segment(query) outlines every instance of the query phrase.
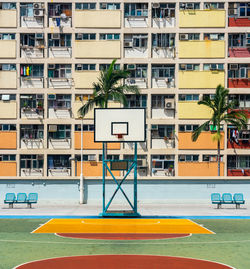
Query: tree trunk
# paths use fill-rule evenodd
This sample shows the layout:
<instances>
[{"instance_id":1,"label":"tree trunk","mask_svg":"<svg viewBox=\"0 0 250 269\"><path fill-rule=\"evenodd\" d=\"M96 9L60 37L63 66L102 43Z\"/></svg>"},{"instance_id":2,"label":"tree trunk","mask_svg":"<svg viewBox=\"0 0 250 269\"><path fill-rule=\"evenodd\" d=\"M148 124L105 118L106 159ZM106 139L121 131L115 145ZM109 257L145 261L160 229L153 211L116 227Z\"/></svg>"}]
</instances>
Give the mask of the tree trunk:
<instances>
[{"instance_id":1,"label":"tree trunk","mask_svg":"<svg viewBox=\"0 0 250 269\"><path fill-rule=\"evenodd\" d=\"M218 176L220 176L220 141L219 139L217 144L218 150L217 159L218 165Z\"/></svg>"}]
</instances>

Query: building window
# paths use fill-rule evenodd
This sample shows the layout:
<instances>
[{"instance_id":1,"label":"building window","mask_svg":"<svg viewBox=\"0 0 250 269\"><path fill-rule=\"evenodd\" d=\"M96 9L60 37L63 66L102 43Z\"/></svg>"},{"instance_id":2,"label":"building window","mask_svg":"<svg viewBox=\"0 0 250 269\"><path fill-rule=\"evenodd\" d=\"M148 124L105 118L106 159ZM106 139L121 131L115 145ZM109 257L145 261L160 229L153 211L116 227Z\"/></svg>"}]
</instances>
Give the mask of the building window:
<instances>
[{"instance_id":1,"label":"building window","mask_svg":"<svg viewBox=\"0 0 250 269\"><path fill-rule=\"evenodd\" d=\"M152 78L169 78L173 79L175 76L175 66L173 65L152 65Z\"/></svg>"},{"instance_id":2,"label":"building window","mask_svg":"<svg viewBox=\"0 0 250 269\"><path fill-rule=\"evenodd\" d=\"M191 33L185 34L181 33L180 35L179 33L179 40L183 41L182 40L188 41L187 40L191 41L189 40L200 40L200 34L198 33Z\"/></svg>"},{"instance_id":3,"label":"building window","mask_svg":"<svg viewBox=\"0 0 250 269\"><path fill-rule=\"evenodd\" d=\"M50 18L54 17L56 18L61 16L61 14L65 14L66 17L71 17L72 15L72 5L70 4L61 4L57 3L59 4L49 4L48 9L48 14Z\"/></svg>"},{"instance_id":4,"label":"building window","mask_svg":"<svg viewBox=\"0 0 250 269\"><path fill-rule=\"evenodd\" d=\"M0 155L0 161L15 161L16 159L16 155Z\"/></svg>"},{"instance_id":5,"label":"building window","mask_svg":"<svg viewBox=\"0 0 250 269\"><path fill-rule=\"evenodd\" d=\"M54 127L55 126L56 126L56 128L52 128L53 130L54 131L50 131L50 128L51 124L50 126L49 124L49 128L48 137L50 139L67 139L71 138L71 125L52 125Z\"/></svg>"},{"instance_id":6,"label":"building window","mask_svg":"<svg viewBox=\"0 0 250 269\"><path fill-rule=\"evenodd\" d=\"M179 5L180 10L191 9L200 9L200 3L191 2L185 3L187 2L181 2Z\"/></svg>"},{"instance_id":7,"label":"building window","mask_svg":"<svg viewBox=\"0 0 250 269\"><path fill-rule=\"evenodd\" d=\"M16 125L14 124L0 124L0 131L16 131Z\"/></svg>"},{"instance_id":8,"label":"building window","mask_svg":"<svg viewBox=\"0 0 250 269\"><path fill-rule=\"evenodd\" d=\"M0 71L16 71L16 65L14 64L0 64Z\"/></svg>"},{"instance_id":9,"label":"building window","mask_svg":"<svg viewBox=\"0 0 250 269\"><path fill-rule=\"evenodd\" d=\"M121 156L117 155L109 155L108 153L107 158L107 160L119 160L119 157ZM102 161L102 154L100 154L99 157L99 161Z\"/></svg>"},{"instance_id":10,"label":"building window","mask_svg":"<svg viewBox=\"0 0 250 269\"><path fill-rule=\"evenodd\" d=\"M110 66L110 64L99 64L99 70L107 70ZM114 66L114 70L120 70L120 64L115 64Z\"/></svg>"},{"instance_id":11,"label":"building window","mask_svg":"<svg viewBox=\"0 0 250 269\"><path fill-rule=\"evenodd\" d=\"M13 34L5 33L1 33L0 36L0 40L15 40L16 37L15 36L17 35Z\"/></svg>"},{"instance_id":12,"label":"building window","mask_svg":"<svg viewBox=\"0 0 250 269\"><path fill-rule=\"evenodd\" d=\"M78 10L95 10L96 8L96 3L76 3L75 7L77 11Z\"/></svg>"},{"instance_id":13,"label":"building window","mask_svg":"<svg viewBox=\"0 0 250 269\"><path fill-rule=\"evenodd\" d=\"M34 64L32 65L21 65L20 70L21 77L25 77L42 78L44 75L44 66L41 64Z\"/></svg>"},{"instance_id":14,"label":"building window","mask_svg":"<svg viewBox=\"0 0 250 269\"><path fill-rule=\"evenodd\" d=\"M75 71L91 71L96 70L96 64L75 64Z\"/></svg>"},{"instance_id":15,"label":"building window","mask_svg":"<svg viewBox=\"0 0 250 269\"><path fill-rule=\"evenodd\" d=\"M154 130L151 126L152 138L153 139L162 139L166 138L168 139L172 139L174 138L175 126L173 125L155 125L156 127Z\"/></svg>"},{"instance_id":16,"label":"building window","mask_svg":"<svg viewBox=\"0 0 250 269\"><path fill-rule=\"evenodd\" d=\"M157 34L152 34L152 46L155 47L163 48L174 47L175 45L175 34L173 33L168 34L164 33L159 33Z\"/></svg>"},{"instance_id":17,"label":"building window","mask_svg":"<svg viewBox=\"0 0 250 269\"><path fill-rule=\"evenodd\" d=\"M115 10L119 10L120 8L120 3L100 3L100 9Z\"/></svg>"},{"instance_id":18,"label":"building window","mask_svg":"<svg viewBox=\"0 0 250 269\"><path fill-rule=\"evenodd\" d=\"M94 125L92 124L83 124L83 131L94 131ZM82 125L79 124L75 125L75 131L81 131L81 126Z\"/></svg>"},{"instance_id":19,"label":"building window","mask_svg":"<svg viewBox=\"0 0 250 269\"><path fill-rule=\"evenodd\" d=\"M164 109L165 107L165 99L174 99L174 95L152 95L152 109Z\"/></svg>"},{"instance_id":20,"label":"building window","mask_svg":"<svg viewBox=\"0 0 250 269\"><path fill-rule=\"evenodd\" d=\"M200 126L198 125L193 125L190 124L186 125L179 125L179 132L192 132L198 128Z\"/></svg>"},{"instance_id":21,"label":"building window","mask_svg":"<svg viewBox=\"0 0 250 269\"><path fill-rule=\"evenodd\" d=\"M63 168L70 168L70 160L69 162L70 155L48 155L48 169Z\"/></svg>"},{"instance_id":22,"label":"building window","mask_svg":"<svg viewBox=\"0 0 250 269\"><path fill-rule=\"evenodd\" d=\"M175 3L152 3L152 18L174 18L175 16Z\"/></svg>"},{"instance_id":23,"label":"building window","mask_svg":"<svg viewBox=\"0 0 250 269\"><path fill-rule=\"evenodd\" d=\"M179 64L179 70L182 71L199 71L200 67L200 65L198 64Z\"/></svg>"},{"instance_id":24,"label":"building window","mask_svg":"<svg viewBox=\"0 0 250 269\"><path fill-rule=\"evenodd\" d=\"M218 70L224 70L224 64L205 64L203 66L203 70L205 71L207 71L211 70L209 71Z\"/></svg>"},{"instance_id":25,"label":"building window","mask_svg":"<svg viewBox=\"0 0 250 269\"><path fill-rule=\"evenodd\" d=\"M125 69L130 71L130 77L133 78L147 78L147 65L145 64L125 64Z\"/></svg>"},{"instance_id":26,"label":"building window","mask_svg":"<svg viewBox=\"0 0 250 269\"><path fill-rule=\"evenodd\" d=\"M11 10L16 9L16 3L11 3L3 2L5 3L0 3L0 11L1 9L4 10Z\"/></svg>"},{"instance_id":27,"label":"building window","mask_svg":"<svg viewBox=\"0 0 250 269\"><path fill-rule=\"evenodd\" d=\"M222 33L204 33L204 40L224 40L224 34Z\"/></svg>"},{"instance_id":28,"label":"building window","mask_svg":"<svg viewBox=\"0 0 250 269\"><path fill-rule=\"evenodd\" d=\"M48 46L51 47L71 47L71 34L48 34Z\"/></svg>"},{"instance_id":29,"label":"building window","mask_svg":"<svg viewBox=\"0 0 250 269\"><path fill-rule=\"evenodd\" d=\"M179 162L198 162L199 158L199 155L179 155Z\"/></svg>"},{"instance_id":30,"label":"building window","mask_svg":"<svg viewBox=\"0 0 250 269\"><path fill-rule=\"evenodd\" d=\"M64 95L56 94L58 95L48 95L48 108L59 109L70 109L71 107L71 95L66 94Z\"/></svg>"},{"instance_id":31,"label":"building window","mask_svg":"<svg viewBox=\"0 0 250 269\"><path fill-rule=\"evenodd\" d=\"M217 160L218 156L216 155L203 155L202 157L202 161L207 162L217 162ZM220 156L220 160L223 161L223 156Z\"/></svg>"},{"instance_id":32,"label":"building window","mask_svg":"<svg viewBox=\"0 0 250 269\"><path fill-rule=\"evenodd\" d=\"M103 40L120 40L120 34L100 34L100 38L98 39Z\"/></svg>"},{"instance_id":33,"label":"building window","mask_svg":"<svg viewBox=\"0 0 250 269\"><path fill-rule=\"evenodd\" d=\"M96 34L92 33L78 33L76 34L75 35L75 39L78 40L96 40Z\"/></svg>"},{"instance_id":34,"label":"building window","mask_svg":"<svg viewBox=\"0 0 250 269\"><path fill-rule=\"evenodd\" d=\"M0 100L5 101L12 101L16 100L16 95L14 94L0 94Z\"/></svg>"},{"instance_id":35,"label":"building window","mask_svg":"<svg viewBox=\"0 0 250 269\"><path fill-rule=\"evenodd\" d=\"M148 17L148 4L146 3L126 3L124 4L125 12L125 17Z\"/></svg>"},{"instance_id":36,"label":"building window","mask_svg":"<svg viewBox=\"0 0 250 269\"><path fill-rule=\"evenodd\" d=\"M247 79L248 77L249 70L250 68L250 64L229 64L228 73L228 77L231 78L236 78Z\"/></svg>"},{"instance_id":37,"label":"building window","mask_svg":"<svg viewBox=\"0 0 250 269\"><path fill-rule=\"evenodd\" d=\"M128 104L127 105L128 108L146 108L147 106L147 96L145 95L126 95Z\"/></svg>"},{"instance_id":38,"label":"building window","mask_svg":"<svg viewBox=\"0 0 250 269\"><path fill-rule=\"evenodd\" d=\"M51 78L72 78L71 65L69 64L51 64L53 65L48 65L48 77Z\"/></svg>"},{"instance_id":39,"label":"building window","mask_svg":"<svg viewBox=\"0 0 250 269\"><path fill-rule=\"evenodd\" d=\"M179 101L199 101L199 94L180 94L179 97Z\"/></svg>"},{"instance_id":40,"label":"building window","mask_svg":"<svg viewBox=\"0 0 250 269\"><path fill-rule=\"evenodd\" d=\"M204 5L204 9L213 9L211 10L216 9L224 9L224 3L222 2L205 2Z\"/></svg>"},{"instance_id":41,"label":"building window","mask_svg":"<svg viewBox=\"0 0 250 269\"><path fill-rule=\"evenodd\" d=\"M23 169L42 169L43 167L43 161L44 163L43 156L41 155L21 155L20 158L20 168Z\"/></svg>"},{"instance_id":42,"label":"building window","mask_svg":"<svg viewBox=\"0 0 250 269\"><path fill-rule=\"evenodd\" d=\"M43 139L44 135L44 126L42 125L21 125L20 128L20 138L23 139Z\"/></svg>"}]
</instances>

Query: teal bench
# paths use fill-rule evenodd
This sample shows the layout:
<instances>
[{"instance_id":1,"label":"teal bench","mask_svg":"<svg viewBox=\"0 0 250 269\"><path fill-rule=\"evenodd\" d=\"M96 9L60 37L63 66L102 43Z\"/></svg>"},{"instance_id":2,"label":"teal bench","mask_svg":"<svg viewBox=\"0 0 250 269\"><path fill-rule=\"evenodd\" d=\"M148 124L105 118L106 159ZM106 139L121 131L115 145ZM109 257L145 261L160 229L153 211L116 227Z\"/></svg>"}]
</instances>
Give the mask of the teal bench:
<instances>
[{"instance_id":1,"label":"teal bench","mask_svg":"<svg viewBox=\"0 0 250 269\"><path fill-rule=\"evenodd\" d=\"M244 201L243 194L241 193L235 193L233 197L231 193L223 193L221 198L221 196L220 193L212 193L211 196L211 200L212 204L217 204L217 207L218 209L222 207L220 206L223 204L234 204L236 205L236 209L240 208L241 203L242 204L245 204L245 199Z\"/></svg>"},{"instance_id":2,"label":"teal bench","mask_svg":"<svg viewBox=\"0 0 250 269\"><path fill-rule=\"evenodd\" d=\"M18 193L16 197L15 193L7 193L4 202L5 204L9 204L9 208L13 208L13 204L27 204L28 207L31 208L33 203L34 204L37 203L38 199L38 194L36 193L29 193L28 197L26 193Z\"/></svg>"}]
</instances>

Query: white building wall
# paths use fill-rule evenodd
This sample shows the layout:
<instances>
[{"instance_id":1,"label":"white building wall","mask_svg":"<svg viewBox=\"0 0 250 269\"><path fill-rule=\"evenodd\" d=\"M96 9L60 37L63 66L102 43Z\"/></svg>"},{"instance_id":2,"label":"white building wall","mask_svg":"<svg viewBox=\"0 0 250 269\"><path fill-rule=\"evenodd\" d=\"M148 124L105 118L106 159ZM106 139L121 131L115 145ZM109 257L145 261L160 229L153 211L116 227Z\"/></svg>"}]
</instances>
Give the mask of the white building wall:
<instances>
[{"instance_id":1,"label":"white building wall","mask_svg":"<svg viewBox=\"0 0 250 269\"><path fill-rule=\"evenodd\" d=\"M59 109L49 108L48 111L48 117L51 118L71 118L71 110L65 109Z\"/></svg>"},{"instance_id":2,"label":"white building wall","mask_svg":"<svg viewBox=\"0 0 250 269\"><path fill-rule=\"evenodd\" d=\"M53 150L62 149L70 149L71 145L71 139L49 139L49 149L55 149Z\"/></svg>"}]
</instances>

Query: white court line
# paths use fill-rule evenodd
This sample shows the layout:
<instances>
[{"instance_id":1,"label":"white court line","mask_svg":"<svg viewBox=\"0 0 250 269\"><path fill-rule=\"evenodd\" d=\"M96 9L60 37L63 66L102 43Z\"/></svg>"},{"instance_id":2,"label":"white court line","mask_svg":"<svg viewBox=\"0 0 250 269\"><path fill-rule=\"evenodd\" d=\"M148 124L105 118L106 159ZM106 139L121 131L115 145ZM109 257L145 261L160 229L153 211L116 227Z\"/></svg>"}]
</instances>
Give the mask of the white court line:
<instances>
[{"instance_id":1,"label":"white court line","mask_svg":"<svg viewBox=\"0 0 250 269\"><path fill-rule=\"evenodd\" d=\"M210 230L202 225L199 224L190 219L188 219L189 221L197 225L210 232L214 234L217 234L211 230Z\"/></svg>"},{"instance_id":2,"label":"white court line","mask_svg":"<svg viewBox=\"0 0 250 269\"><path fill-rule=\"evenodd\" d=\"M238 243L246 243L250 242L250 238L249 240L244 240L224 241L213 241L215 242L210 241L192 242L129 242L127 239L126 242L102 242L98 243L94 242L83 242L79 243L73 242L61 242L63 241L57 242L48 241L22 240L16 240L0 239L0 242L19 243L31 243L54 244L58 244L77 245L91 245L95 244L104 245L114 244L133 245L143 245L147 244L156 245L169 245L173 244L175 245L179 244L184 245L190 245L209 244L219 244ZM178 239L182 239L180 238L175 238ZM167 238L166 241L168 240Z\"/></svg>"},{"instance_id":3,"label":"white court line","mask_svg":"<svg viewBox=\"0 0 250 269\"><path fill-rule=\"evenodd\" d=\"M41 225L41 223L38 228L37 228L31 232L29 233L34 233L43 226L47 224L54 219L50 219L50 220Z\"/></svg>"},{"instance_id":4,"label":"white court line","mask_svg":"<svg viewBox=\"0 0 250 269\"><path fill-rule=\"evenodd\" d=\"M176 256L160 255L156 255L150 254L152 255L142 254L115 254L99 255L95 254L97 255L89 255L65 256L51 258L36 260L24 263L21 264L14 267L13 269L18 269L18 267L24 265L35 262L50 260L55 259L66 258L83 257L91 257L96 256L94 257L103 256L146 256L155 257L153 256L162 257L180 258L181 258L193 260L204 261L209 262L226 266L229 268L233 269L237 269L226 264L214 261L203 259L192 258L188 257L180 256Z\"/></svg>"}]
</instances>

